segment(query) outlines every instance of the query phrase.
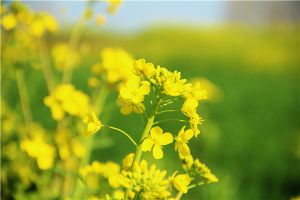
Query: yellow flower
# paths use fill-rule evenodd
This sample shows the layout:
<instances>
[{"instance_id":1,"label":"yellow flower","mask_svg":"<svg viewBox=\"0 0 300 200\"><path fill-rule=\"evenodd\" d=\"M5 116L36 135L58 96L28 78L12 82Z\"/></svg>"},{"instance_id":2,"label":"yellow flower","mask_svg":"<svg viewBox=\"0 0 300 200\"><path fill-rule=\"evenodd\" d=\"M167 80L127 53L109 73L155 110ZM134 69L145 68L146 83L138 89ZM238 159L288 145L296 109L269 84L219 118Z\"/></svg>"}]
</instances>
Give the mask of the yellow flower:
<instances>
[{"instance_id":1,"label":"yellow flower","mask_svg":"<svg viewBox=\"0 0 300 200\"><path fill-rule=\"evenodd\" d=\"M207 180L208 183L211 183L218 182L218 178L213 174L212 174L210 169L203 163L198 159L197 158L194 162L195 169L198 174Z\"/></svg>"},{"instance_id":2,"label":"yellow flower","mask_svg":"<svg viewBox=\"0 0 300 200\"><path fill-rule=\"evenodd\" d=\"M17 21L16 17L12 14L8 14L4 16L3 16L1 20L1 25L2 25L4 29L9 30L13 29L17 25Z\"/></svg>"},{"instance_id":3,"label":"yellow flower","mask_svg":"<svg viewBox=\"0 0 300 200\"><path fill-rule=\"evenodd\" d=\"M200 133L199 129L198 128L198 124L201 124L203 121L201 117L197 114L198 100L195 98L187 98L184 103L181 109L181 110L186 116L190 117L190 126L194 132L196 138Z\"/></svg>"},{"instance_id":4,"label":"yellow flower","mask_svg":"<svg viewBox=\"0 0 300 200\"><path fill-rule=\"evenodd\" d=\"M124 191L120 190L116 190L116 192L115 190L113 196L115 200L120 200L124 199L124 195L125 195Z\"/></svg>"},{"instance_id":5,"label":"yellow flower","mask_svg":"<svg viewBox=\"0 0 300 200\"><path fill-rule=\"evenodd\" d=\"M150 90L150 83L147 81L141 81L138 79L130 79L126 84L124 88L123 86L120 90L120 96L123 100L124 99L131 101L133 104L137 104L143 101L145 95L149 94Z\"/></svg>"},{"instance_id":6,"label":"yellow flower","mask_svg":"<svg viewBox=\"0 0 300 200\"><path fill-rule=\"evenodd\" d=\"M40 169L45 170L49 169L53 166L54 162L55 152L55 148L51 145L47 144L41 136L36 136L35 138L31 139L26 139L21 142L21 149L26 152L28 153L28 155L36 159L38 166Z\"/></svg>"},{"instance_id":7,"label":"yellow flower","mask_svg":"<svg viewBox=\"0 0 300 200\"><path fill-rule=\"evenodd\" d=\"M165 95L166 94L172 96L178 96L183 94L185 88L184 85L186 81L186 79L181 79L181 73L176 71L171 74L171 75L167 77L163 85Z\"/></svg>"},{"instance_id":8,"label":"yellow flower","mask_svg":"<svg viewBox=\"0 0 300 200\"><path fill-rule=\"evenodd\" d=\"M153 127L150 131L150 135L146 138L144 140L142 144L142 150L145 151L150 151L152 150L154 158L157 159L161 159L163 156L162 146L165 145L169 144L173 142L173 137L171 133L163 133L163 131L160 127L156 126L157 127Z\"/></svg>"},{"instance_id":9,"label":"yellow flower","mask_svg":"<svg viewBox=\"0 0 300 200\"><path fill-rule=\"evenodd\" d=\"M122 171L123 178L120 184L125 188L130 190L130 196L134 196L135 194L139 194L141 199L149 200L158 199L167 199L170 195L169 186L169 182L166 176L167 172L157 169L155 165L149 166L145 160L143 160L134 166L132 171Z\"/></svg>"},{"instance_id":10,"label":"yellow flower","mask_svg":"<svg viewBox=\"0 0 300 200\"><path fill-rule=\"evenodd\" d=\"M104 70L107 81L111 84L113 84L117 83L121 81L126 81L134 77L136 77L135 76L132 71L133 71L132 67L133 59L131 55L122 49L118 48L104 48L101 52L100 56L102 61L100 65L98 65L97 70L97 71L102 70Z\"/></svg>"},{"instance_id":11,"label":"yellow flower","mask_svg":"<svg viewBox=\"0 0 300 200\"><path fill-rule=\"evenodd\" d=\"M176 172L173 175L172 182L175 188L179 191L185 193L187 193L188 189L188 185L190 184L191 180L189 176L190 175L184 174L183 174L175 176Z\"/></svg>"},{"instance_id":12,"label":"yellow flower","mask_svg":"<svg viewBox=\"0 0 300 200\"><path fill-rule=\"evenodd\" d=\"M122 2L122 0L107 0L108 4L109 2L109 8L108 6L107 10L110 14L114 14L120 6Z\"/></svg>"},{"instance_id":13,"label":"yellow flower","mask_svg":"<svg viewBox=\"0 0 300 200\"><path fill-rule=\"evenodd\" d=\"M56 87L49 96L45 97L44 100L45 105L49 106L51 110L52 116L55 120L60 120L64 117L65 113L65 112L71 115L82 117L86 115L90 110L89 100L88 96L83 93L80 91L76 90L74 86L70 84L64 84Z\"/></svg>"},{"instance_id":14,"label":"yellow flower","mask_svg":"<svg viewBox=\"0 0 300 200\"><path fill-rule=\"evenodd\" d=\"M121 98L119 100L119 104L121 108L120 107L120 112L124 115L128 115L132 113L132 112L139 113L143 113L145 111L145 107L143 103L133 104L130 100L126 100Z\"/></svg>"},{"instance_id":15,"label":"yellow flower","mask_svg":"<svg viewBox=\"0 0 300 200\"><path fill-rule=\"evenodd\" d=\"M193 98L187 98L184 102L182 107L181 110L186 116L190 117L196 113L196 110L198 106L198 102L197 99Z\"/></svg>"},{"instance_id":16,"label":"yellow flower","mask_svg":"<svg viewBox=\"0 0 300 200\"><path fill-rule=\"evenodd\" d=\"M83 118L83 122L87 125L86 135L90 135L96 133L99 129L100 131L100 129L102 125L100 121L94 112L91 112L91 114L87 115Z\"/></svg>"},{"instance_id":17,"label":"yellow flower","mask_svg":"<svg viewBox=\"0 0 300 200\"><path fill-rule=\"evenodd\" d=\"M154 65L151 63L146 63L145 59L141 59L134 61L134 62L133 66L134 72L137 76L142 76L142 75L148 78L149 79L155 75L156 71Z\"/></svg>"},{"instance_id":18,"label":"yellow flower","mask_svg":"<svg viewBox=\"0 0 300 200\"><path fill-rule=\"evenodd\" d=\"M66 68L74 68L79 61L79 55L75 50L71 49L68 45L64 43L59 43L61 44L56 44L52 49L52 56L54 60L55 66L57 69L62 71L63 70Z\"/></svg>"},{"instance_id":19,"label":"yellow flower","mask_svg":"<svg viewBox=\"0 0 300 200\"><path fill-rule=\"evenodd\" d=\"M200 130L198 128L198 124L202 124L202 123L204 120L196 113L195 113L191 116L190 117L190 126L194 132L196 138L200 133Z\"/></svg>"},{"instance_id":20,"label":"yellow flower","mask_svg":"<svg viewBox=\"0 0 300 200\"><path fill-rule=\"evenodd\" d=\"M185 85L185 89L184 94L185 98L193 98L199 101L202 100L207 99L207 94L206 90L204 90L201 84L199 83L201 82L196 82L196 83L192 85L193 84L187 84Z\"/></svg>"},{"instance_id":21,"label":"yellow flower","mask_svg":"<svg viewBox=\"0 0 300 200\"><path fill-rule=\"evenodd\" d=\"M190 149L188 145L187 144L189 140L193 137L194 133L192 129L189 129L185 131L185 125L179 132L177 138L175 139L176 141L175 146L175 150L177 150L181 159L185 159L183 158L190 156Z\"/></svg>"},{"instance_id":22,"label":"yellow flower","mask_svg":"<svg viewBox=\"0 0 300 200\"><path fill-rule=\"evenodd\" d=\"M96 23L101 26L103 26L104 25L106 20L105 18L106 17L102 15L98 15L96 18Z\"/></svg>"},{"instance_id":23,"label":"yellow flower","mask_svg":"<svg viewBox=\"0 0 300 200\"><path fill-rule=\"evenodd\" d=\"M147 81L141 81L138 79L130 79L126 84L121 87L120 92L120 97L119 95L121 109L121 113L127 115L125 114L129 114L133 111L137 113L141 113L145 111L144 106L142 103L144 100L144 96L150 93L150 83Z\"/></svg>"}]
</instances>

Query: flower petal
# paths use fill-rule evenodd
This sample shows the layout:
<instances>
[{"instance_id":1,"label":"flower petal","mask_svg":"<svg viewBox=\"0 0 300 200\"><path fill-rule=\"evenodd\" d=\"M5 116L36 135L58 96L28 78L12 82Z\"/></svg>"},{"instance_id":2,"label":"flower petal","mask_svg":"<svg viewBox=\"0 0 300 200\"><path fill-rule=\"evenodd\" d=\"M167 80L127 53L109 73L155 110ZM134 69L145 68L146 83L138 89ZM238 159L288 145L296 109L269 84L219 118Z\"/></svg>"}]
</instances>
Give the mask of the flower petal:
<instances>
[{"instance_id":1,"label":"flower petal","mask_svg":"<svg viewBox=\"0 0 300 200\"><path fill-rule=\"evenodd\" d=\"M153 150L153 155L155 159L161 159L163 157L163 153L162 149L160 145L154 145Z\"/></svg>"},{"instance_id":2,"label":"flower petal","mask_svg":"<svg viewBox=\"0 0 300 200\"><path fill-rule=\"evenodd\" d=\"M153 139L156 140L157 139L158 141L158 137L163 133L163 131L160 127L156 126L154 127L150 130L150 134Z\"/></svg>"},{"instance_id":3,"label":"flower petal","mask_svg":"<svg viewBox=\"0 0 300 200\"><path fill-rule=\"evenodd\" d=\"M189 129L185 131L184 136L185 141L186 141L190 140L193 136L194 135L194 131L191 129Z\"/></svg>"},{"instance_id":4,"label":"flower petal","mask_svg":"<svg viewBox=\"0 0 300 200\"><path fill-rule=\"evenodd\" d=\"M161 145L165 145L169 144L173 142L173 137L171 133L165 133L159 136L159 144Z\"/></svg>"},{"instance_id":5,"label":"flower petal","mask_svg":"<svg viewBox=\"0 0 300 200\"><path fill-rule=\"evenodd\" d=\"M142 144L142 151L151 151L152 147L154 143L152 139L148 137L148 138L145 139Z\"/></svg>"}]
</instances>

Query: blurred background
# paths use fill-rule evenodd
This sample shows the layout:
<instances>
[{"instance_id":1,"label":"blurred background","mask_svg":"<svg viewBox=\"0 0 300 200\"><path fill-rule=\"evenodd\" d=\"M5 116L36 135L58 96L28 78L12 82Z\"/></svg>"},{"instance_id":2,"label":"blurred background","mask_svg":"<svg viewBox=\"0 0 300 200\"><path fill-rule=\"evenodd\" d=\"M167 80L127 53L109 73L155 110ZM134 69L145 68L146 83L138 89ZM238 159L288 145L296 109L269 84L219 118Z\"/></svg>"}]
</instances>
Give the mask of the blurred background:
<instances>
[{"instance_id":1,"label":"blurred background","mask_svg":"<svg viewBox=\"0 0 300 200\"><path fill-rule=\"evenodd\" d=\"M218 177L220 182L191 190L184 199L288 199L300 195L300 2L265 2L251 1L247 2L223 1L203 2L189 1L185 2L175 1L125 1L115 16L108 17L104 25L100 26L90 21L84 30L80 47L86 52L75 72L73 83L82 90L88 90L87 80L90 66L99 60L99 53L103 47L120 47L128 51L136 58L144 58L148 61L165 66L171 70L180 70L183 76L192 79L201 79L208 91L209 99L200 105L200 113L206 122L200 127L201 133L199 138L191 142L191 152L207 164ZM85 1L24 1L33 9L39 11L47 11L54 15L60 23L61 31L55 35L47 37L47 43L50 47L60 41L65 41L72 27L85 8ZM120 162L124 155L133 150L129 145L124 144L123 138L113 137L105 131L97 136L101 144L93 154L93 160L108 161L112 154L115 162ZM133 115L129 117L122 116L115 105L106 110L108 123L118 125L134 135L136 139L142 129L139 116ZM36 115L45 116L38 119L46 127L52 127L49 111L43 104L42 99L34 99L31 105L37 105L33 111ZM166 147L166 158L156 163L162 168L170 168L176 170L180 162L172 147ZM175 133L180 126L169 122L162 127ZM43 82L33 86L35 92L47 93ZM100 2L95 9L95 14L100 13L104 8ZM110 98L113 104L117 94L111 94ZM151 159L151 155L147 152L144 157ZM34 73L28 80L36 80Z\"/></svg>"}]
</instances>

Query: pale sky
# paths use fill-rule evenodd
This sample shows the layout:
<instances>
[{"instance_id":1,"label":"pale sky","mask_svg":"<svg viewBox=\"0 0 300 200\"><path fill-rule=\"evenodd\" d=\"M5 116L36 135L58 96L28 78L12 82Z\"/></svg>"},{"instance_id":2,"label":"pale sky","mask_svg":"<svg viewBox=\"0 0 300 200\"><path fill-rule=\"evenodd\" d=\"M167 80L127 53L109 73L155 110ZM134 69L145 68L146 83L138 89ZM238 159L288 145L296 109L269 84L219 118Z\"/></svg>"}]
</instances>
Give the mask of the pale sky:
<instances>
[{"instance_id":1,"label":"pale sky","mask_svg":"<svg viewBox=\"0 0 300 200\"><path fill-rule=\"evenodd\" d=\"M124 1L116 15L107 17L107 22L106 29L129 32L147 27L151 25L167 23L175 24L212 25L220 23L224 19L226 2L218 1L201 1L203 2L195 1L145 1ZM68 23L76 21L80 16L85 6L86 1L22 1L27 3L33 10L43 10L52 13L62 23L68 22ZM95 13L104 13L107 3L105 2L98 2L95 7Z\"/></svg>"}]
</instances>

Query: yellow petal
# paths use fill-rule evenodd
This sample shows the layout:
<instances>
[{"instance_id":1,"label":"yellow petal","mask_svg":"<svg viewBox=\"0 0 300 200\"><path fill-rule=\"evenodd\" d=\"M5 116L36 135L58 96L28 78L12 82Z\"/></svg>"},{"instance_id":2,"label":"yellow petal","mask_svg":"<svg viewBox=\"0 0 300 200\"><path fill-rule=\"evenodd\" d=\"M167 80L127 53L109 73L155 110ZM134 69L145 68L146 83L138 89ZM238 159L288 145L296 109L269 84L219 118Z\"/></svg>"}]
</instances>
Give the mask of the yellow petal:
<instances>
[{"instance_id":1,"label":"yellow petal","mask_svg":"<svg viewBox=\"0 0 300 200\"><path fill-rule=\"evenodd\" d=\"M187 129L189 130L185 131L184 136L185 141L186 141L190 140L193 136L194 135L194 131L191 129Z\"/></svg>"},{"instance_id":2,"label":"yellow petal","mask_svg":"<svg viewBox=\"0 0 300 200\"><path fill-rule=\"evenodd\" d=\"M185 143L181 143L177 146L178 148L179 156L182 158L186 157L190 155L190 151L189 146Z\"/></svg>"},{"instance_id":3,"label":"yellow petal","mask_svg":"<svg viewBox=\"0 0 300 200\"><path fill-rule=\"evenodd\" d=\"M157 145L154 145L153 150L153 155L155 159L161 159L163 156L163 152L161 146Z\"/></svg>"},{"instance_id":4,"label":"yellow petal","mask_svg":"<svg viewBox=\"0 0 300 200\"><path fill-rule=\"evenodd\" d=\"M120 112L124 115L127 115L131 113L133 110L133 109L132 105L125 105L127 106L123 106L120 108Z\"/></svg>"},{"instance_id":5,"label":"yellow petal","mask_svg":"<svg viewBox=\"0 0 300 200\"><path fill-rule=\"evenodd\" d=\"M152 147L154 143L152 139L148 137L148 138L145 139L142 144L142 151L151 151Z\"/></svg>"},{"instance_id":6,"label":"yellow petal","mask_svg":"<svg viewBox=\"0 0 300 200\"><path fill-rule=\"evenodd\" d=\"M151 137L155 140L156 138L157 140L159 136L162 135L163 131L160 127L156 126L157 127L153 127L150 132Z\"/></svg>"},{"instance_id":7,"label":"yellow petal","mask_svg":"<svg viewBox=\"0 0 300 200\"><path fill-rule=\"evenodd\" d=\"M174 179L173 184L176 189L181 192L186 193L187 193L188 189L189 188L187 188L191 181L190 177L186 174L180 174L182 175L177 175Z\"/></svg>"},{"instance_id":8,"label":"yellow petal","mask_svg":"<svg viewBox=\"0 0 300 200\"><path fill-rule=\"evenodd\" d=\"M161 145L165 145L169 144L173 142L173 137L171 133L165 133L160 136L159 137L159 144Z\"/></svg>"}]
</instances>

